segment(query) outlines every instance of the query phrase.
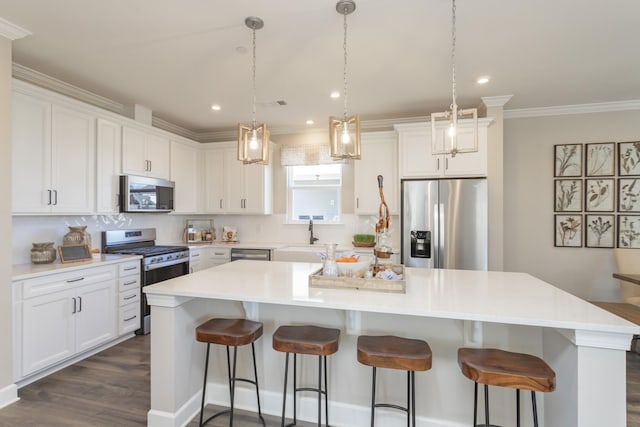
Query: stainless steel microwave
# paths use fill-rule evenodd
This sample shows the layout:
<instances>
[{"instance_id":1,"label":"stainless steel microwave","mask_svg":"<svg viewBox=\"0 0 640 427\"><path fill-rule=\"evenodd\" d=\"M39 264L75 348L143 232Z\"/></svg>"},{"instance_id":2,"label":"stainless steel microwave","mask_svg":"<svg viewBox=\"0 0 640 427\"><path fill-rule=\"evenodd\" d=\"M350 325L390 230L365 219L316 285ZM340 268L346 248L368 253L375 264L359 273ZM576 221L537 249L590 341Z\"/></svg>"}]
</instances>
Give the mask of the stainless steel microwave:
<instances>
[{"instance_id":1,"label":"stainless steel microwave","mask_svg":"<svg viewBox=\"0 0 640 427\"><path fill-rule=\"evenodd\" d=\"M120 178L120 212L170 212L174 210L174 194L175 182L154 178L130 175L122 175Z\"/></svg>"}]
</instances>

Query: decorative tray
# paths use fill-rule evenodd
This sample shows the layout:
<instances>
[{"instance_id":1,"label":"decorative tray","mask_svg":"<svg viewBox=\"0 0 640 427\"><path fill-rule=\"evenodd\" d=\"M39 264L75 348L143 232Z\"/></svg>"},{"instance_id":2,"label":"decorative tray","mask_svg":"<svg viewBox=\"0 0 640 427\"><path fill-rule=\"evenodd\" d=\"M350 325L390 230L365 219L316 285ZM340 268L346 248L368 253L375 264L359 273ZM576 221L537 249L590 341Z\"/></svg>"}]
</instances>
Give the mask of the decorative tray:
<instances>
[{"instance_id":1,"label":"decorative tray","mask_svg":"<svg viewBox=\"0 0 640 427\"><path fill-rule=\"evenodd\" d=\"M403 280L387 280L379 278L337 277L326 277L322 275L322 269L320 269L309 276L309 286L319 288L346 289L354 289L380 292L401 293L406 293L406 287L404 265L392 265L393 271L402 275Z\"/></svg>"}]
</instances>

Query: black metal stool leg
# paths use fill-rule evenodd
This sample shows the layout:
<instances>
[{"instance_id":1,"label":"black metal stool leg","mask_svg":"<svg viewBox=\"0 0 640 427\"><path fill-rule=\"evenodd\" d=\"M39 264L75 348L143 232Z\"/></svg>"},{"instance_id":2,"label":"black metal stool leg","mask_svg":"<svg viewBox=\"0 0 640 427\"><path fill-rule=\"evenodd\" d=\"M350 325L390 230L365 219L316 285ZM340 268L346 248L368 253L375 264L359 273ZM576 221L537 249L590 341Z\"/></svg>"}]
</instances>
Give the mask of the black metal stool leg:
<instances>
[{"instance_id":1,"label":"black metal stool leg","mask_svg":"<svg viewBox=\"0 0 640 427\"><path fill-rule=\"evenodd\" d=\"M322 411L321 405L322 403L322 356L318 356L318 427L321 427Z\"/></svg>"},{"instance_id":2,"label":"black metal stool leg","mask_svg":"<svg viewBox=\"0 0 640 427\"><path fill-rule=\"evenodd\" d=\"M533 391L531 391L532 401L532 406L534 422L534 427L538 427L537 407L536 403L536 399L535 392Z\"/></svg>"},{"instance_id":3,"label":"black metal stool leg","mask_svg":"<svg viewBox=\"0 0 640 427\"><path fill-rule=\"evenodd\" d=\"M517 422L516 426L519 427L520 427L520 390L518 389L516 389L516 410Z\"/></svg>"},{"instance_id":4,"label":"black metal stool leg","mask_svg":"<svg viewBox=\"0 0 640 427\"><path fill-rule=\"evenodd\" d=\"M324 375L325 397L325 422L328 427L329 425L328 418L328 400L329 402L328 395L327 374L327 355L323 356L324 364Z\"/></svg>"},{"instance_id":5,"label":"black metal stool leg","mask_svg":"<svg viewBox=\"0 0 640 427\"><path fill-rule=\"evenodd\" d=\"M476 382L474 382L474 410L473 427L475 427L477 424L477 413L478 393L478 383Z\"/></svg>"},{"instance_id":6,"label":"black metal stool leg","mask_svg":"<svg viewBox=\"0 0 640 427\"><path fill-rule=\"evenodd\" d=\"M206 391L206 387L208 370L208 366L210 350L210 344L207 344L207 347L205 361L205 366L204 375L203 388L201 404L201 409L200 413L199 426L203 426L203 418L205 401Z\"/></svg>"},{"instance_id":7,"label":"black metal stool leg","mask_svg":"<svg viewBox=\"0 0 640 427\"><path fill-rule=\"evenodd\" d=\"M412 400L411 404L412 418L412 423L413 427L417 426L416 425L416 414L415 393L415 371L411 371L411 386Z\"/></svg>"},{"instance_id":8,"label":"black metal stool leg","mask_svg":"<svg viewBox=\"0 0 640 427\"><path fill-rule=\"evenodd\" d=\"M485 407L485 427L490 427L489 416L489 400L488 389L488 385L485 384L484 387Z\"/></svg>"},{"instance_id":9,"label":"black metal stool leg","mask_svg":"<svg viewBox=\"0 0 640 427\"><path fill-rule=\"evenodd\" d=\"M375 400L376 380L376 368L374 365L373 369L372 392L371 417L371 427L374 427L375 407Z\"/></svg>"},{"instance_id":10,"label":"black metal stool leg","mask_svg":"<svg viewBox=\"0 0 640 427\"><path fill-rule=\"evenodd\" d=\"M282 412L281 427L285 427L285 417L286 401L288 372L289 354L290 353L286 353L285 362L285 369L284 384L283 399Z\"/></svg>"},{"instance_id":11,"label":"black metal stool leg","mask_svg":"<svg viewBox=\"0 0 640 427\"><path fill-rule=\"evenodd\" d=\"M263 426L266 425L265 421L262 415L261 410L260 398L258 381L257 370L255 352L255 347L253 341L251 344L252 348L252 352L254 371L254 375L256 390L257 401L258 407L258 414Z\"/></svg>"},{"instance_id":12,"label":"black metal stool leg","mask_svg":"<svg viewBox=\"0 0 640 427\"><path fill-rule=\"evenodd\" d=\"M293 401L293 406L294 410L293 415L293 422L292 426L297 424L297 370L297 355L298 354L294 353L294 359L293 380L293 388L294 392Z\"/></svg>"},{"instance_id":13,"label":"black metal stool leg","mask_svg":"<svg viewBox=\"0 0 640 427\"><path fill-rule=\"evenodd\" d=\"M411 398L411 390L410 371L407 371L407 427L411 427L410 422L411 416L410 418Z\"/></svg>"},{"instance_id":14,"label":"black metal stool leg","mask_svg":"<svg viewBox=\"0 0 640 427\"><path fill-rule=\"evenodd\" d=\"M237 347L234 346L233 359L233 375L231 380L232 384L231 392L230 409L230 422L229 427L233 427L234 409L235 391L236 377L237 355Z\"/></svg>"}]
</instances>

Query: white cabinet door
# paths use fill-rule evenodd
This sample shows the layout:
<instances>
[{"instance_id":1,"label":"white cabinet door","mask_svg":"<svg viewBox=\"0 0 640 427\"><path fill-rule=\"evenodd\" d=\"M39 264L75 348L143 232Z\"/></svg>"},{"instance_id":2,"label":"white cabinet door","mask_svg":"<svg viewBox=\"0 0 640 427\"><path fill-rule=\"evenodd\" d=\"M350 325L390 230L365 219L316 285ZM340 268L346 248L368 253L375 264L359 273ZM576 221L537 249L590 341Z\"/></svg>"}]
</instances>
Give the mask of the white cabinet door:
<instances>
[{"instance_id":1,"label":"white cabinet door","mask_svg":"<svg viewBox=\"0 0 640 427\"><path fill-rule=\"evenodd\" d=\"M122 165L123 173L127 174L142 175L146 175L148 171L148 160L146 157L146 133L137 129L127 127L123 127L122 136Z\"/></svg>"},{"instance_id":2,"label":"white cabinet door","mask_svg":"<svg viewBox=\"0 0 640 427\"><path fill-rule=\"evenodd\" d=\"M272 206L271 198L272 194L271 175L271 166L251 164L249 165L244 165L243 171L244 179L244 208L243 212L249 214L271 214Z\"/></svg>"},{"instance_id":3,"label":"white cabinet door","mask_svg":"<svg viewBox=\"0 0 640 427\"><path fill-rule=\"evenodd\" d=\"M446 156L445 170L444 175L448 177L471 176L487 176L487 126L478 125L478 152L460 153L454 157L450 156ZM469 126L459 125L458 132L457 145L461 148L470 148L474 146L473 135L473 128Z\"/></svg>"},{"instance_id":4,"label":"white cabinet door","mask_svg":"<svg viewBox=\"0 0 640 427\"><path fill-rule=\"evenodd\" d=\"M51 203L51 104L47 102L14 91L13 95L12 118L12 187L12 212L17 213L33 213L50 212Z\"/></svg>"},{"instance_id":5,"label":"white cabinet door","mask_svg":"<svg viewBox=\"0 0 640 427\"><path fill-rule=\"evenodd\" d=\"M362 134L361 138L362 144L362 156L360 160L354 162L354 179L355 213L361 215L377 215L380 203L377 176L382 174L385 199L391 214L398 214L398 207L399 181L397 171L397 145L395 132L372 132Z\"/></svg>"},{"instance_id":6,"label":"white cabinet door","mask_svg":"<svg viewBox=\"0 0 640 427\"><path fill-rule=\"evenodd\" d=\"M117 316L117 309L115 291L116 285L114 280L78 287L76 291L77 310L74 317L75 324L76 352L81 352L113 339L116 337Z\"/></svg>"},{"instance_id":7,"label":"white cabinet door","mask_svg":"<svg viewBox=\"0 0 640 427\"><path fill-rule=\"evenodd\" d=\"M149 176L164 179L170 179L170 140L166 138L157 135L149 134L147 138L146 156L149 161L149 170L147 174Z\"/></svg>"},{"instance_id":8,"label":"white cabinet door","mask_svg":"<svg viewBox=\"0 0 640 427\"><path fill-rule=\"evenodd\" d=\"M429 124L425 124L418 127L414 125L396 126L398 130L400 167L401 178L422 178L439 177L442 173L444 166L440 155L431 155L431 134Z\"/></svg>"},{"instance_id":9,"label":"white cabinet door","mask_svg":"<svg viewBox=\"0 0 640 427\"><path fill-rule=\"evenodd\" d=\"M122 163L123 173L136 175L147 176L165 179L169 179L170 175L170 140L144 131L139 129L126 126L123 127L122 156Z\"/></svg>"},{"instance_id":10,"label":"white cabinet door","mask_svg":"<svg viewBox=\"0 0 640 427\"><path fill-rule=\"evenodd\" d=\"M22 377L54 364L71 356L75 353L74 344L74 321L72 291L62 291L28 299L23 302L22 333Z\"/></svg>"},{"instance_id":11,"label":"white cabinet door","mask_svg":"<svg viewBox=\"0 0 640 427\"><path fill-rule=\"evenodd\" d=\"M198 152L196 148L191 146L173 141L171 141L171 180L175 182L174 203L175 213L198 213L198 208L197 178L198 176Z\"/></svg>"},{"instance_id":12,"label":"white cabinet door","mask_svg":"<svg viewBox=\"0 0 640 427\"><path fill-rule=\"evenodd\" d=\"M224 156L225 160L224 164L226 185L225 186L225 198L228 202L225 207L227 213L244 213L245 199L245 166L242 162L237 160L237 151L233 148L226 148Z\"/></svg>"},{"instance_id":13,"label":"white cabinet door","mask_svg":"<svg viewBox=\"0 0 640 427\"><path fill-rule=\"evenodd\" d=\"M118 200L119 188L119 176L121 173L121 151L122 129L120 124L102 119L97 119L97 144L96 157L97 161L96 182L96 212L110 214L119 212Z\"/></svg>"},{"instance_id":14,"label":"white cabinet door","mask_svg":"<svg viewBox=\"0 0 640 427\"><path fill-rule=\"evenodd\" d=\"M194 273L201 270L202 260L204 256L203 251L206 248L201 248L195 249L189 248L189 272Z\"/></svg>"},{"instance_id":15,"label":"white cabinet door","mask_svg":"<svg viewBox=\"0 0 640 427\"><path fill-rule=\"evenodd\" d=\"M90 213L94 211L95 185L95 118L88 114L54 105L52 111L52 184L53 195L52 212L61 213Z\"/></svg>"},{"instance_id":16,"label":"white cabinet door","mask_svg":"<svg viewBox=\"0 0 640 427\"><path fill-rule=\"evenodd\" d=\"M224 167L225 157L225 149L215 148L217 149L207 149L204 153L205 159L204 174L205 184L204 182L205 194L205 213L224 213L227 200L225 198L225 185L226 179Z\"/></svg>"}]
</instances>

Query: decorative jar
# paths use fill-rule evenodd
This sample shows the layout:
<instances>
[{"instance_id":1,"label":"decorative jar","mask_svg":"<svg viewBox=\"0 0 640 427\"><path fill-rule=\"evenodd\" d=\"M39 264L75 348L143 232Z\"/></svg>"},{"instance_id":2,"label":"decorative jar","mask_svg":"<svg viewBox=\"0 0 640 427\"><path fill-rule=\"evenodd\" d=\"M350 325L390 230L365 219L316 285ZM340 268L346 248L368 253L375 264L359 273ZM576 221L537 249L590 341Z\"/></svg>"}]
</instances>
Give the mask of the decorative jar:
<instances>
[{"instance_id":1,"label":"decorative jar","mask_svg":"<svg viewBox=\"0 0 640 427\"><path fill-rule=\"evenodd\" d=\"M31 250L31 262L35 264L42 264L51 263L56 260L56 250L53 242L44 242L42 243L32 243L33 246Z\"/></svg>"},{"instance_id":2,"label":"decorative jar","mask_svg":"<svg viewBox=\"0 0 640 427\"><path fill-rule=\"evenodd\" d=\"M91 249L91 235L86 230L87 226L69 226L69 231L63 238L63 246L76 245L86 245Z\"/></svg>"}]
</instances>

